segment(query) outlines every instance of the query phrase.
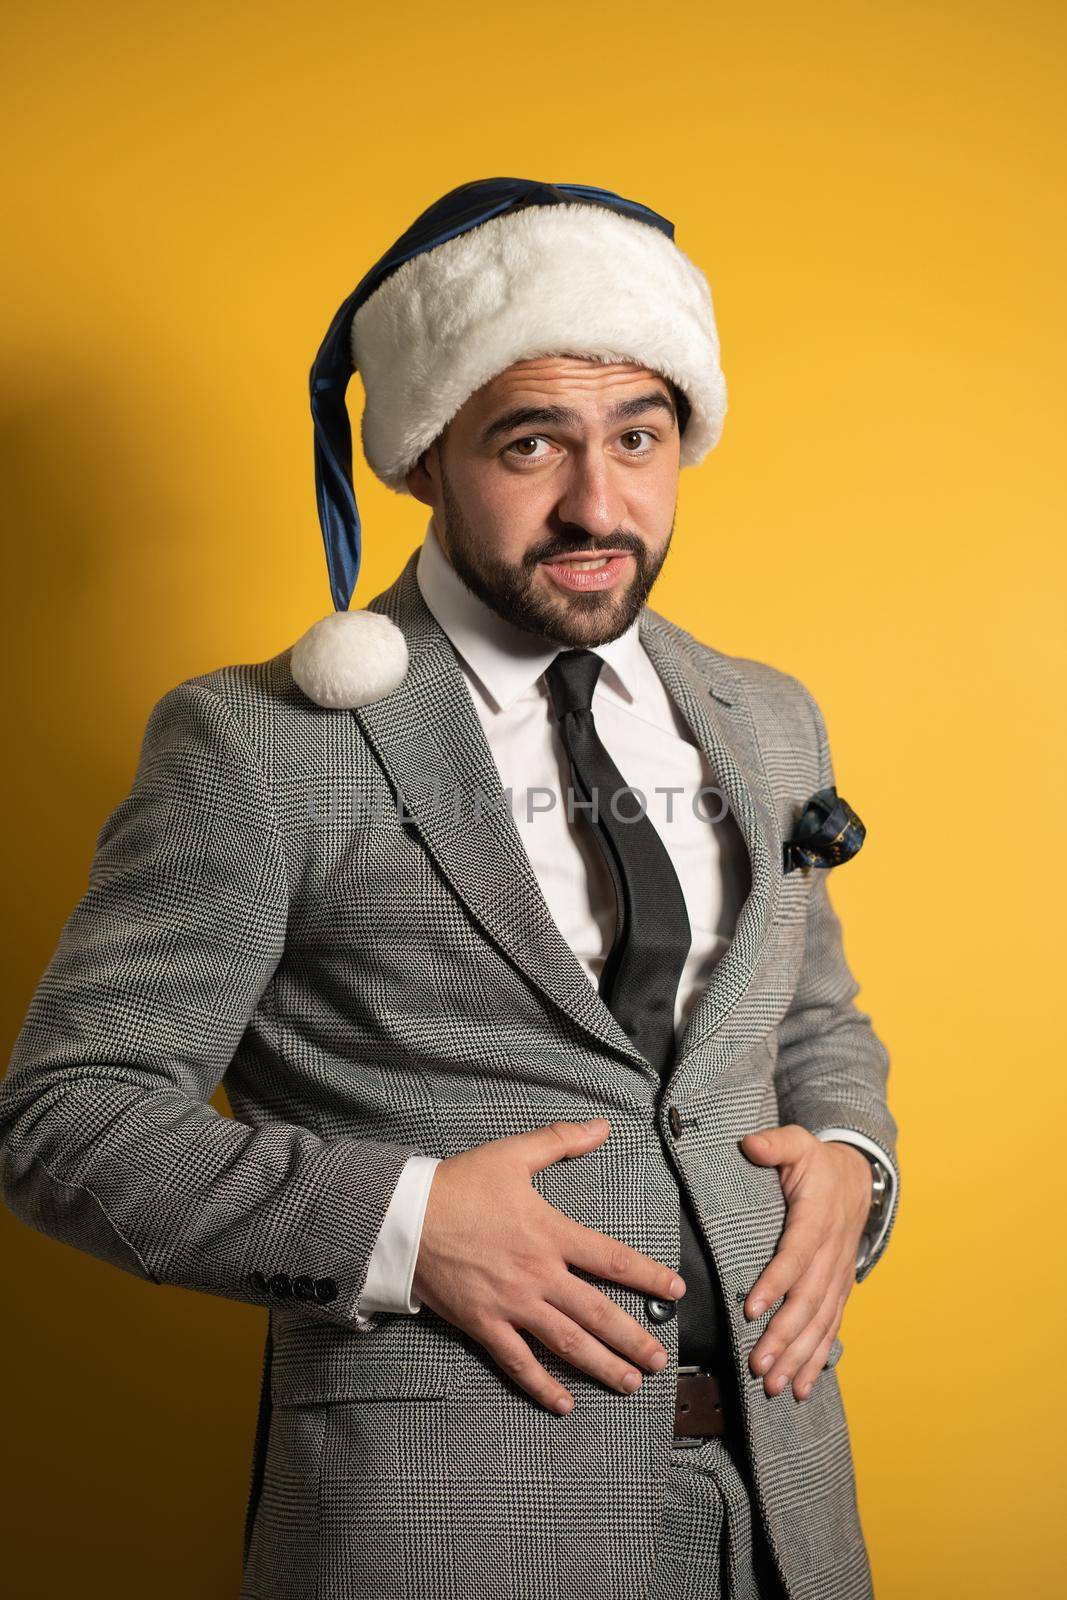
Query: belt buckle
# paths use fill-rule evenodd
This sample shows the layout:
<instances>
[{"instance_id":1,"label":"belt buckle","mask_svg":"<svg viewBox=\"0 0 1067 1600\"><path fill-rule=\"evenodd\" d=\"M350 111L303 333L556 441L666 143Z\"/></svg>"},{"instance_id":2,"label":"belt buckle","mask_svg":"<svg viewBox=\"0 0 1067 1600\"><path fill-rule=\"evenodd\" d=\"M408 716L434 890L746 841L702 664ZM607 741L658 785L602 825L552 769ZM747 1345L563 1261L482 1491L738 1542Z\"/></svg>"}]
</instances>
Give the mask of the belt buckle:
<instances>
[{"instance_id":1,"label":"belt buckle","mask_svg":"<svg viewBox=\"0 0 1067 1600\"><path fill-rule=\"evenodd\" d=\"M689 1449L702 1447L706 1442L706 1436L700 1435L680 1435L676 1433L673 1436L673 1448ZM676 1369L677 1376L698 1374L706 1370L698 1364L680 1364Z\"/></svg>"}]
</instances>

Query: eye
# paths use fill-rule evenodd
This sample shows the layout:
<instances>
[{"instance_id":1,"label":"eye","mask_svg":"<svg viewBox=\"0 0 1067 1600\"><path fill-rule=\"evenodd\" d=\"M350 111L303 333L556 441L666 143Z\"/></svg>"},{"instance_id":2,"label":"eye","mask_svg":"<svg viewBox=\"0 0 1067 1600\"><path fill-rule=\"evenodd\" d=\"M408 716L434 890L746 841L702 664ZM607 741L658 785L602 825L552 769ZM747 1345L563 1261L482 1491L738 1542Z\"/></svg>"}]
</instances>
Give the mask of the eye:
<instances>
[{"instance_id":1,"label":"eye","mask_svg":"<svg viewBox=\"0 0 1067 1600\"><path fill-rule=\"evenodd\" d=\"M532 454L521 447L549 442L542 436L525 436L511 442L505 449L504 454L512 454L514 460L535 461L544 459L544 455ZM622 440L639 439L646 436L651 442L642 449L634 449L624 446L623 453L635 457L643 457L651 453L658 437L654 430L648 429L628 430L620 436Z\"/></svg>"},{"instance_id":2,"label":"eye","mask_svg":"<svg viewBox=\"0 0 1067 1600\"><path fill-rule=\"evenodd\" d=\"M636 438L645 435L655 442L657 436L652 430L644 429L639 429L635 430L629 430L621 436L623 439ZM644 455L651 452L651 445L642 450L630 450L628 449L624 452L632 455Z\"/></svg>"},{"instance_id":3,"label":"eye","mask_svg":"<svg viewBox=\"0 0 1067 1600\"><path fill-rule=\"evenodd\" d=\"M513 451L520 445L535 444L539 442L547 442L540 436L526 436L526 437L512 441L507 448L505 452ZM524 453L520 453L518 458L524 460L532 460L541 459L540 457L529 455Z\"/></svg>"}]
</instances>

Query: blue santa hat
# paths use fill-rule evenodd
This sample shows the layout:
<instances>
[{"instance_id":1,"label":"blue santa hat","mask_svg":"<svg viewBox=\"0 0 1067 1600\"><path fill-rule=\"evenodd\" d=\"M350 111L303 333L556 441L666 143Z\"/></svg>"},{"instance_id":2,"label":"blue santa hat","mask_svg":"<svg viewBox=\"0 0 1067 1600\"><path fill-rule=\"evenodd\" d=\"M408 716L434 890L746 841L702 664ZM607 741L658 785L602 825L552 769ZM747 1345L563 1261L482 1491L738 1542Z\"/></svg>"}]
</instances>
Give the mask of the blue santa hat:
<instances>
[{"instance_id":1,"label":"blue santa hat","mask_svg":"<svg viewBox=\"0 0 1067 1600\"><path fill-rule=\"evenodd\" d=\"M384 484L406 494L406 475L474 392L515 362L555 353L640 364L670 380L679 399L680 466L697 465L720 438L727 405L710 289L702 273L674 242L674 226L659 213L606 189L494 177L462 184L426 209L367 274L335 314L310 371L317 503L335 611L314 625L292 649L293 678L310 698L323 706L351 708L381 698L400 683L409 665L403 633L382 613L347 609L361 569L361 524L352 478L352 434L344 396L353 371L361 372L366 397L360 433L369 466Z\"/></svg>"}]
</instances>

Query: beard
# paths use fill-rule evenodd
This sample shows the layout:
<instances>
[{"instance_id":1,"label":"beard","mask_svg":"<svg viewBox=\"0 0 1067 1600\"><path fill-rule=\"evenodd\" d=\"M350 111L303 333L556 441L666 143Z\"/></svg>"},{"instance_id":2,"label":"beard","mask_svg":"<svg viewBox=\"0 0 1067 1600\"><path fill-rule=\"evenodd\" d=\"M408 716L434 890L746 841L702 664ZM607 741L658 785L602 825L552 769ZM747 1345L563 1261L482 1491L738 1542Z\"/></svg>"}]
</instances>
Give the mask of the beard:
<instances>
[{"instance_id":1,"label":"beard","mask_svg":"<svg viewBox=\"0 0 1067 1600\"><path fill-rule=\"evenodd\" d=\"M651 552L637 536L620 529L601 541L577 527L534 545L517 564L502 560L491 545L473 535L454 494L442 461L440 466L445 524L443 546L458 576L479 599L512 625L570 648L587 648L612 641L630 627L644 606L669 552L675 518L661 552ZM633 556L634 574L628 585L555 597L535 588L537 567L543 560L604 550L625 550Z\"/></svg>"}]
</instances>

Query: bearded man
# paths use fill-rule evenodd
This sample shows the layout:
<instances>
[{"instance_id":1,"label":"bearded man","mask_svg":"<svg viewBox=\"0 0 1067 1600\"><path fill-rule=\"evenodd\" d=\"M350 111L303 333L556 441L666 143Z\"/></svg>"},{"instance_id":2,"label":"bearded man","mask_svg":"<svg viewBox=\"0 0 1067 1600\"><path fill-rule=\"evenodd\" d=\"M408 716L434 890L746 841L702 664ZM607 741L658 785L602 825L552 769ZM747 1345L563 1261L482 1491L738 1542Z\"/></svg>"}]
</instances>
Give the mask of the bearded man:
<instances>
[{"instance_id":1,"label":"bearded man","mask_svg":"<svg viewBox=\"0 0 1067 1600\"><path fill-rule=\"evenodd\" d=\"M317 495L335 611L273 659L200 673L162 695L150 713L133 788L102 826L88 881L31 1004L0 1094L3 1197L31 1226L143 1278L267 1307L269 1323L245 1534L243 1600L541 1600L859 1599L873 1592L836 1365L845 1301L883 1255L897 1207L896 1126L886 1103L887 1055L856 998L826 880L863 843L863 823L837 792L823 717L807 688L784 671L708 647L647 605L673 539L680 467L697 465L718 440L727 403L710 290L663 215L605 189L513 178L465 183L423 212L339 308L311 370ZM378 478L431 509L424 537L392 584L362 609L349 609L362 555L344 390L354 369L364 380L363 446ZM224 1083L232 1117L208 1103ZM776 581L754 558L752 583Z\"/></svg>"}]
</instances>

